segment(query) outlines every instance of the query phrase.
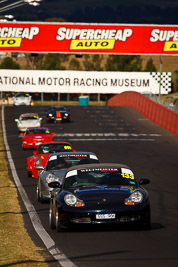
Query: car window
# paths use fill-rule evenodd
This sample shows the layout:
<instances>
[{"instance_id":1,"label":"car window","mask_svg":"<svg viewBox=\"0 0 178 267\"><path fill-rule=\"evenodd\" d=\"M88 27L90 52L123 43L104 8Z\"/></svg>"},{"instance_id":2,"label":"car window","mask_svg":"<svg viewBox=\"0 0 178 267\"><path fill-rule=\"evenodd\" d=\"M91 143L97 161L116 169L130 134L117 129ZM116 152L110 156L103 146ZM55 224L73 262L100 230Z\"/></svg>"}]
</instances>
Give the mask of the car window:
<instances>
[{"instance_id":1,"label":"car window","mask_svg":"<svg viewBox=\"0 0 178 267\"><path fill-rule=\"evenodd\" d=\"M70 144L66 143L58 144L52 143L54 144L46 144L48 145L44 144L40 145L38 149L37 154L43 154L52 153L63 152L68 151L72 151L72 146L71 148Z\"/></svg>"},{"instance_id":2,"label":"car window","mask_svg":"<svg viewBox=\"0 0 178 267\"><path fill-rule=\"evenodd\" d=\"M72 166L78 165L85 164L99 163L99 160L96 158L90 158L89 155L81 155L75 156L71 155L65 156L67 155L61 156L54 155L56 156L49 158L46 168L46 170L51 170L55 169L68 168Z\"/></svg>"},{"instance_id":3,"label":"car window","mask_svg":"<svg viewBox=\"0 0 178 267\"><path fill-rule=\"evenodd\" d=\"M96 170L77 170L76 172L72 171L71 170L71 175L68 173L64 182L64 188L74 187L83 186L81 185L88 186L92 185L95 186L108 186L106 187L114 186L135 185L136 185L136 181L133 173L130 169L120 168L122 169L108 170L103 169L99 170L95 169Z\"/></svg>"},{"instance_id":4,"label":"car window","mask_svg":"<svg viewBox=\"0 0 178 267\"><path fill-rule=\"evenodd\" d=\"M29 97L29 94L25 93L19 93L14 96L16 97Z\"/></svg>"},{"instance_id":5,"label":"car window","mask_svg":"<svg viewBox=\"0 0 178 267\"><path fill-rule=\"evenodd\" d=\"M42 129L38 128L40 129L36 128L34 129L27 129L26 134L26 135L33 134L50 134L50 133L49 129Z\"/></svg>"},{"instance_id":6,"label":"car window","mask_svg":"<svg viewBox=\"0 0 178 267\"><path fill-rule=\"evenodd\" d=\"M37 116L27 116L23 117L20 117L20 120L24 121L25 120L38 120L40 118Z\"/></svg>"}]
</instances>

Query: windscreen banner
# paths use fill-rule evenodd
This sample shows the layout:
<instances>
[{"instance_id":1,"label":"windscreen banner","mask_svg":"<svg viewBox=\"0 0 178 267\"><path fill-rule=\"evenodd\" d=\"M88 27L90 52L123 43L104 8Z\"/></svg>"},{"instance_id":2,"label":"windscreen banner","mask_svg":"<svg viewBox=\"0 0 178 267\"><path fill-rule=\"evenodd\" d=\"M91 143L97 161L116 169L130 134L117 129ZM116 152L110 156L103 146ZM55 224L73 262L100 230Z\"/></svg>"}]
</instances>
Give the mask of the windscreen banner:
<instances>
[{"instance_id":1,"label":"windscreen banner","mask_svg":"<svg viewBox=\"0 0 178 267\"><path fill-rule=\"evenodd\" d=\"M92 54L131 54L174 55L178 55L178 25L173 26L169 25L146 25L114 24L93 24L71 23L65 23L23 22L4 22L0 24L0 51L42 53L56 53L79 54Z\"/></svg>"},{"instance_id":2,"label":"windscreen banner","mask_svg":"<svg viewBox=\"0 0 178 267\"><path fill-rule=\"evenodd\" d=\"M118 94L127 91L135 91L141 93L166 94L171 93L171 72L162 72L161 74L158 72L109 72L100 71L102 72L92 71L70 71L62 70L64 71L34 70L12 70L0 69L0 91L29 92L68 93L108 94Z\"/></svg>"}]
</instances>

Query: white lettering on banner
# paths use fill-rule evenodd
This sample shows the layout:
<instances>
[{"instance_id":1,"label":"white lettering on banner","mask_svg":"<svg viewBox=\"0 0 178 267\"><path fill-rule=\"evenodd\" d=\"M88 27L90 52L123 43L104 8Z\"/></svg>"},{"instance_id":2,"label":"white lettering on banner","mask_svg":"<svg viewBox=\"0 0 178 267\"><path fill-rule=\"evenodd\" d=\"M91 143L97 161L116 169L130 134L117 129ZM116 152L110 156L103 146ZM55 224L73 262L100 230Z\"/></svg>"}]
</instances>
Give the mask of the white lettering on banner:
<instances>
[{"instance_id":1,"label":"white lettering on banner","mask_svg":"<svg viewBox=\"0 0 178 267\"><path fill-rule=\"evenodd\" d=\"M35 81L34 83L34 78L32 77L13 77L3 76L5 77L0 76L0 83L1 85L5 84L12 85L10 84L14 85L18 84L19 85L36 85Z\"/></svg>"},{"instance_id":2,"label":"white lettering on banner","mask_svg":"<svg viewBox=\"0 0 178 267\"><path fill-rule=\"evenodd\" d=\"M156 29L152 30L150 40L151 42L164 41L170 41L170 39L173 41L178 41L178 31L169 30L165 30Z\"/></svg>"},{"instance_id":3,"label":"white lettering on banner","mask_svg":"<svg viewBox=\"0 0 178 267\"><path fill-rule=\"evenodd\" d=\"M110 29L79 29L75 28L69 29L71 28L60 27L57 32L58 36L57 34L56 39L59 41L65 40L63 39L70 40L77 40L75 39L84 40L100 40L105 39L112 40L110 39L119 40L125 42L127 38L131 36L133 31L132 29L122 29L124 30L119 29L119 30L114 29L108 30Z\"/></svg>"},{"instance_id":4,"label":"white lettering on banner","mask_svg":"<svg viewBox=\"0 0 178 267\"><path fill-rule=\"evenodd\" d=\"M157 94L161 91L161 94L168 94L171 90L171 72L162 72L161 77L159 72L125 72L87 71L63 71L29 70L13 70L13 72L10 70L0 69L0 83L1 91L15 91L13 92L27 91L28 93L33 92L70 93L105 94L116 94L121 93L126 91L147 92ZM160 81L161 83L161 90L160 87Z\"/></svg>"},{"instance_id":5,"label":"white lettering on banner","mask_svg":"<svg viewBox=\"0 0 178 267\"><path fill-rule=\"evenodd\" d=\"M108 84L108 80L106 78L100 79L93 79L89 78L85 80L86 79L80 78L82 79L76 78L74 78L73 81L73 85L76 86L107 86Z\"/></svg>"},{"instance_id":6,"label":"white lettering on banner","mask_svg":"<svg viewBox=\"0 0 178 267\"><path fill-rule=\"evenodd\" d=\"M49 77L51 78L47 77L49 78L43 77L44 78L39 77L38 82L39 85L52 85L56 86L57 85L62 86L66 85L64 86L70 86L70 84L71 82L69 78L60 78L52 77L54 78Z\"/></svg>"},{"instance_id":7,"label":"white lettering on banner","mask_svg":"<svg viewBox=\"0 0 178 267\"><path fill-rule=\"evenodd\" d=\"M113 86L117 86L121 87L124 86L128 87L126 86L137 87L149 87L150 82L149 79L145 80L146 79L140 80L142 79L111 79L111 81L110 85Z\"/></svg>"},{"instance_id":8,"label":"white lettering on banner","mask_svg":"<svg viewBox=\"0 0 178 267\"><path fill-rule=\"evenodd\" d=\"M18 28L14 27L3 27L1 28L0 26L0 38L12 38L10 37L19 38L25 38L30 40L34 39L32 38L39 33L39 28L37 27L26 28L16 27Z\"/></svg>"}]
</instances>

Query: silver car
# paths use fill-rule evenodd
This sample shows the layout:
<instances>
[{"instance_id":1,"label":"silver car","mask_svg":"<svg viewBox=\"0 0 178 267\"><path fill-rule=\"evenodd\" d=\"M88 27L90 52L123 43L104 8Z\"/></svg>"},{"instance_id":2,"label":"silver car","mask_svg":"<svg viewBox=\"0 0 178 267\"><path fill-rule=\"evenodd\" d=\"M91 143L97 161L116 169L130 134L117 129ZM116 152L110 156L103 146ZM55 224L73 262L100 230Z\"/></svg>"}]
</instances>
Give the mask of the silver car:
<instances>
[{"instance_id":1,"label":"silver car","mask_svg":"<svg viewBox=\"0 0 178 267\"><path fill-rule=\"evenodd\" d=\"M24 113L26 114L21 114L18 119L15 119L15 120L17 123L17 128L19 132L25 132L27 128L32 127L41 127L41 123L42 119L41 117L40 119L37 113Z\"/></svg>"},{"instance_id":2,"label":"silver car","mask_svg":"<svg viewBox=\"0 0 178 267\"><path fill-rule=\"evenodd\" d=\"M62 183L63 178L68 168L72 166L84 164L100 163L97 156L94 153L90 152L58 152L60 153L55 153L50 156L46 165L46 167L39 165L35 167L38 170L40 170L38 174L37 183L37 200L42 203L46 200L50 200L50 193L53 189L48 186L48 183L55 181Z\"/></svg>"},{"instance_id":3,"label":"silver car","mask_svg":"<svg viewBox=\"0 0 178 267\"><path fill-rule=\"evenodd\" d=\"M32 103L32 96L31 96L27 93L17 93L13 98L13 102L14 106L25 105L30 106Z\"/></svg>"}]
</instances>

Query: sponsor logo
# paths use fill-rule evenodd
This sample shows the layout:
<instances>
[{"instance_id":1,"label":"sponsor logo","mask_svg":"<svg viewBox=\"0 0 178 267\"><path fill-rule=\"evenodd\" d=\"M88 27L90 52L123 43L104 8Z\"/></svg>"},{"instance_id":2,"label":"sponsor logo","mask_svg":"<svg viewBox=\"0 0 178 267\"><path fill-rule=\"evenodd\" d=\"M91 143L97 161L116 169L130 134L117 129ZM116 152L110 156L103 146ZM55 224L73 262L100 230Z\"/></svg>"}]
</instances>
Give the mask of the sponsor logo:
<instances>
[{"instance_id":1,"label":"sponsor logo","mask_svg":"<svg viewBox=\"0 0 178 267\"><path fill-rule=\"evenodd\" d=\"M22 40L25 39L32 40L34 36L38 34L39 32L39 28L37 27L24 28L20 27L0 27L0 47L20 47L21 45Z\"/></svg>"},{"instance_id":2,"label":"sponsor logo","mask_svg":"<svg viewBox=\"0 0 178 267\"><path fill-rule=\"evenodd\" d=\"M71 40L70 46L70 50L100 50L104 49L111 50L113 49L117 40L119 41L126 42L127 38L131 37L133 30L128 28L116 30L117 29L84 29L70 28L60 27L57 32L56 40L59 41L67 40Z\"/></svg>"},{"instance_id":3,"label":"sponsor logo","mask_svg":"<svg viewBox=\"0 0 178 267\"><path fill-rule=\"evenodd\" d=\"M164 51L178 51L178 42L175 42L171 41L169 42L165 42L164 47Z\"/></svg>"},{"instance_id":4,"label":"sponsor logo","mask_svg":"<svg viewBox=\"0 0 178 267\"><path fill-rule=\"evenodd\" d=\"M152 42L165 42L164 45L163 51L168 52L173 52L178 51L178 31L174 30L166 30L154 29L153 31L152 29L150 40Z\"/></svg>"}]
</instances>

